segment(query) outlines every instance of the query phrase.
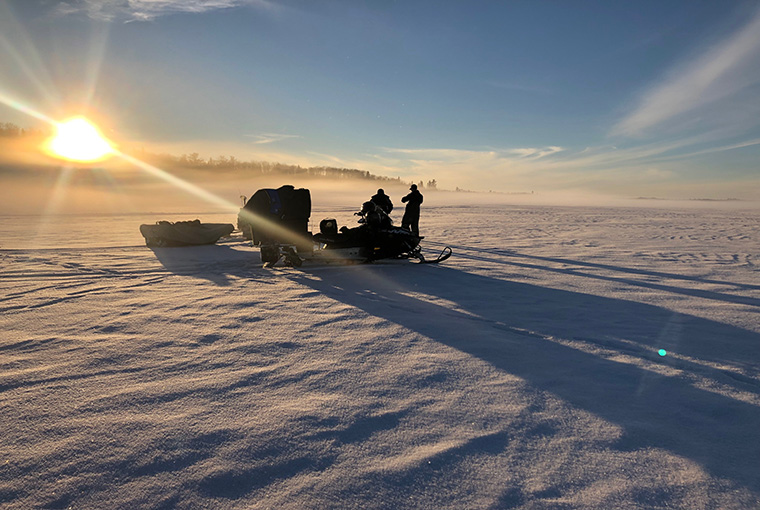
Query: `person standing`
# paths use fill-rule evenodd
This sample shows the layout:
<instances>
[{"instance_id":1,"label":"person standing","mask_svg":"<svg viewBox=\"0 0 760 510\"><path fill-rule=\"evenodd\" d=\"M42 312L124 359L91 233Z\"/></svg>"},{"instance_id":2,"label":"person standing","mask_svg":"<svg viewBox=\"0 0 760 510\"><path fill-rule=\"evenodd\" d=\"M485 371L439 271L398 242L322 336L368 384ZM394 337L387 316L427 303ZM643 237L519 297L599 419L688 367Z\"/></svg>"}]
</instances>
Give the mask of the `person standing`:
<instances>
[{"instance_id":1,"label":"person standing","mask_svg":"<svg viewBox=\"0 0 760 510\"><path fill-rule=\"evenodd\" d=\"M412 184L410 188L410 193L402 198L402 202L406 204L405 212L402 219L402 227L411 230L415 235L419 236L419 228L420 206L423 201L423 195L418 190L416 184Z\"/></svg>"}]
</instances>

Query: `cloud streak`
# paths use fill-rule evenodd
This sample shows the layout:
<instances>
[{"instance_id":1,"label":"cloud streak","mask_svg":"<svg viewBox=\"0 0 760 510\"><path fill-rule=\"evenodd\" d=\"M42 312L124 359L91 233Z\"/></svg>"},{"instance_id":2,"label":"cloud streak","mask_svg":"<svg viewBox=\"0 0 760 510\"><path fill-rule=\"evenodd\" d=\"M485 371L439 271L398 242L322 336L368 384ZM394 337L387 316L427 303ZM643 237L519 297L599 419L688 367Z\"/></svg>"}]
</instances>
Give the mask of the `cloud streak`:
<instances>
[{"instance_id":1,"label":"cloud streak","mask_svg":"<svg viewBox=\"0 0 760 510\"><path fill-rule=\"evenodd\" d=\"M385 148L383 162L386 166L404 169L404 174L415 180L437 179L442 187L464 186L468 189L483 190L494 189L510 191L579 189L594 190L613 193L623 189L632 194L663 193L667 191L675 197L682 192L682 175L690 171L696 156L760 145L760 138L739 143L683 152L687 148L701 147L705 140L711 138L712 132L681 139L623 147L610 146L590 147L577 151L551 146L542 149L526 148L514 148L467 150L445 148L433 149ZM736 184L734 194L741 195L744 184ZM358 168L369 168L371 163L357 163ZM751 184L756 187L756 179Z\"/></svg>"},{"instance_id":2,"label":"cloud streak","mask_svg":"<svg viewBox=\"0 0 760 510\"><path fill-rule=\"evenodd\" d=\"M634 111L618 123L612 130L612 135L638 136L649 130L690 113L698 112L709 106L715 106L718 101L737 95L760 83L760 11L759 9L746 25L735 32L718 45L682 66L648 92Z\"/></svg>"},{"instance_id":3,"label":"cloud streak","mask_svg":"<svg viewBox=\"0 0 760 510\"><path fill-rule=\"evenodd\" d=\"M250 5L266 6L271 5L265 0L70 0L59 3L55 11L60 15L69 15L84 14L92 19L102 21L114 21L122 19L126 21L149 21L162 16L178 13L201 13Z\"/></svg>"},{"instance_id":4,"label":"cloud streak","mask_svg":"<svg viewBox=\"0 0 760 510\"><path fill-rule=\"evenodd\" d=\"M301 138L297 135L282 134L276 133L263 133L259 135L245 135L257 139L252 143L259 144L269 144L278 142L289 139L296 138Z\"/></svg>"},{"instance_id":5,"label":"cloud streak","mask_svg":"<svg viewBox=\"0 0 760 510\"><path fill-rule=\"evenodd\" d=\"M564 150L562 147L556 146L548 146L550 147L538 148L524 148L512 149L508 152L524 159L539 159L556 154Z\"/></svg>"}]
</instances>

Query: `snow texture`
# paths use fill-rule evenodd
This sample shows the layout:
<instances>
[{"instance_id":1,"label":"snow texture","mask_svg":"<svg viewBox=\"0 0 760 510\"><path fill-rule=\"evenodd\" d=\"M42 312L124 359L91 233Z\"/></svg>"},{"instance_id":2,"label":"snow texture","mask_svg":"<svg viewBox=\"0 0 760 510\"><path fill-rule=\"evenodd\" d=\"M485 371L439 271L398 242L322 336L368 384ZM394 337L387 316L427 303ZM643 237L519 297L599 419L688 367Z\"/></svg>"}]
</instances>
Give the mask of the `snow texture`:
<instances>
[{"instance_id":1,"label":"snow texture","mask_svg":"<svg viewBox=\"0 0 760 510\"><path fill-rule=\"evenodd\" d=\"M394 260L369 264L262 268L258 251L237 237L204 247L148 249L137 231L139 224L163 219L235 222L230 215L3 217L0 226L0 507L9 509L62 508L525 509L760 509L760 213L756 210L482 205L440 206L423 206L421 228L428 255L450 244L455 254L440 266ZM352 220L348 210L320 210L311 218L338 217L343 225Z\"/></svg>"}]
</instances>

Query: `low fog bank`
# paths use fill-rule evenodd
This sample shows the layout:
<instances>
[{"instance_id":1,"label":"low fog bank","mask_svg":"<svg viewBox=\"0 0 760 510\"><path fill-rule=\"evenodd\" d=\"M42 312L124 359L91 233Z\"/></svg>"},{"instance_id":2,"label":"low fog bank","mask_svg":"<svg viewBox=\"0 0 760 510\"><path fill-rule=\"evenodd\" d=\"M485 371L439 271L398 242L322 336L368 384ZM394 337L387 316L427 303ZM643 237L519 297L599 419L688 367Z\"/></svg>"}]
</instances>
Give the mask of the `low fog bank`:
<instances>
[{"instance_id":1,"label":"low fog bank","mask_svg":"<svg viewBox=\"0 0 760 510\"><path fill-rule=\"evenodd\" d=\"M633 188L629 195L590 190L601 182L588 182L588 188L549 190L538 187L519 188L515 181L513 192L472 191L435 189L436 179L425 182L414 179L391 178L356 169L325 167L304 167L292 164L237 160L232 157L202 158L196 153L178 156L137 151L133 153L134 160L117 158L95 165L62 164L41 152L42 133L30 131L26 136L0 137L0 214L28 215L49 214L99 214L202 211L223 212L236 211L257 189L278 187L287 184L311 189L315 207L358 208L380 188L386 191L398 209L411 181L419 182L426 206L509 205L676 208L753 209L760 206L760 197L756 197L759 183L753 181L744 186L740 195L724 195L737 187L736 183L717 182L707 188L702 184L681 185L677 192L667 187L654 188L650 184L647 196L638 196ZM709 196L699 195L704 188L710 190Z\"/></svg>"},{"instance_id":2,"label":"low fog bank","mask_svg":"<svg viewBox=\"0 0 760 510\"><path fill-rule=\"evenodd\" d=\"M278 174L250 176L177 171L152 173L124 165L93 168L64 167L48 165L0 165L0 215L185 213L204 212L236 212L245 197L251 197L258 189L279 187L286 184L311 189L314 210L325 208L357 209L381 188L391 197L397 213L403 210L402 197L409 192L409 185L398 180L305 178L301 176ZM419 188L425 198L423 207L463 206L472 205L642 207L659 208L757 208L760 202L745 200L680 200L618 196L590 193L582 190L538 191L531 193L508 193L436 190L423 187Z\"/></svg>"},{"instance_id":3,"label":"low fog bank","mask_svg":"<svg viewBox=\"0 0 760 510\"><path fill-rule=\"evenodd\" d=\"M526 193L511 193L435 190L419 188L424 197L423 209L426 206L443 207L447 206L492 205L579 207L672 208L713 208L747 209L760 207L760 201L740 200L680 199L633 197L598 194L580 190L554 191ZM370 184L335 183L318 182L298 187L310 187L313 204L335 207L359 207L364 200L368 200L378 190ZM387 186L382 188L391 198L395 207L394 211L403 210L404 204L400 201L409 191L408 187Z\"/></svg>"}]
</instances>

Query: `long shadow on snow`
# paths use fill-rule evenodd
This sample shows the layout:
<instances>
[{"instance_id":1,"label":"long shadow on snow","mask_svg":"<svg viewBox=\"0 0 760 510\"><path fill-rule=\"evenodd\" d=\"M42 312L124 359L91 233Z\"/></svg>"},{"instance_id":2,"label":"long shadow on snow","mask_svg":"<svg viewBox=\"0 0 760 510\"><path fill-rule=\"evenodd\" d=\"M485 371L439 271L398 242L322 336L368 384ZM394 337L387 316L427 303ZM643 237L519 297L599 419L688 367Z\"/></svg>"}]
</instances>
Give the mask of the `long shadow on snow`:
<instances>
[{"instance_id":1,"label":"long shadow on snow","mask_svg":"<svg viewBox=\"0 0 760 510\"><path fill-rule=\"evenodd\" d=\"M209 280L221 286L226 286L230 284L229 279L230 275L250 277L250 273L252 269L261 267L261 261L258 250L244 251L234 250L227 245L215 245L159 248L150 248L166 270L176 275L196 277Z\"/></svg>"},{"instance_id":2,"label":"long shadow on snow","mask_svg":"<svg viewBox=\"0 0 760 510\"><path fill-rule=\"evenodd\" d=\"M467 246L458 245L453 246L457 253L457 257L461 257L498 263L506 263L502 260L483 258L462 253L464 251L481 253L503 257L522 258L555 263L606 270L628 274L650 276L662 279L671 279L730 286L741 289L760 290L760 286L738 282L733 282L695 276L636 268L616 266L612 265L564 258L530 255L507 249L489 249ZM431 241L426 241L427 245L444 247L446 243Z\"/></svg>"},{"instance_id":3,"label":"long shadow on snow","mask_svg":"<svg viewBox=\"0 0 760 510\"><path fill-rule=\"evenodd\" d=\"M586 272L579 268L594 268L628 274L648 276L730 286L740 289L757 290L759 286L679 275L614 266L603 264L595 264L576 260L534 256L499 250L484 250L465 247L464 250L481 252L502 257L522 258L578 266L574 268L559 268L524 262L519 262L502 258L494 258L457 252L458 257L485 262L512 266L529 269L538 269L556 273L607 281L618 282L640 287L701 298L760 307L760 299L735 295L712 291L667 285L649 282L637 279L603 275Z\"/></svg>"},{"instance_id":4,"label":"long shadow on snow","mask_svg":"<svg viewBox=\"0 0 760 510\"><path fill-rule=\"evenodd\" d=\"M623 427L624 435L616 446L622 450L659 447L699 463L715 476L732 480L754 491L760 491L760 454L756 426L760 421L760 407L698 388L684 378L662 376L630 364L617 362L551 340L555 338L577 340L630 354L653 363L674 363L680 368L718 378L722 384L747 392L759 392L757 379L736 376L707 367L700 362L721 362L756 375L760 364L760 335L747 330L645 304L493 279L441 266L405 267L390 265L367 265L290 277L332 298L388 320L484 360L499 369L515 375L573 405ZM659 346L695 359L693 363L662 358L653 353ZM449 301L437 305L435 298Z\"/></svg>"}]
</instances>

